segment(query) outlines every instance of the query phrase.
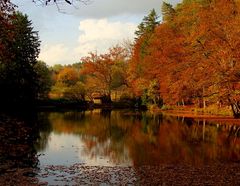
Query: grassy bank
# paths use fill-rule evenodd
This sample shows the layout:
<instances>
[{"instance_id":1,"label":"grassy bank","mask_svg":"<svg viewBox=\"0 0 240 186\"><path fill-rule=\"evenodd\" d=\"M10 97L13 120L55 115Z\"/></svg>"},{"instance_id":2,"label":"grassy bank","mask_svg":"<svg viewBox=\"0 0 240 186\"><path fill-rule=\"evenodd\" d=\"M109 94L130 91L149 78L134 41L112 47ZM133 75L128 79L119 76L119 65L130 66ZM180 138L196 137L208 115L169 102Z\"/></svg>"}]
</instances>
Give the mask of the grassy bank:
<instances>
[{"instance_id":1,"label":"grassy bank","mask_svg":"<svg viewBox=\"0 0 240 186\"><path fill-rule=\"evenodd\" d=\"M192 106L165 106L165 105L160 108L154 105L152 105L148 107L149 110L153 112L162 112L169 113L184 114L197 115L197 116L201 115L212 116L220 116L229 117L233 117L233 114L231 108L226 106L224 107L219 107L215 105L211 105L205 108L200 108Z\"/></svg>"}]
</instances>

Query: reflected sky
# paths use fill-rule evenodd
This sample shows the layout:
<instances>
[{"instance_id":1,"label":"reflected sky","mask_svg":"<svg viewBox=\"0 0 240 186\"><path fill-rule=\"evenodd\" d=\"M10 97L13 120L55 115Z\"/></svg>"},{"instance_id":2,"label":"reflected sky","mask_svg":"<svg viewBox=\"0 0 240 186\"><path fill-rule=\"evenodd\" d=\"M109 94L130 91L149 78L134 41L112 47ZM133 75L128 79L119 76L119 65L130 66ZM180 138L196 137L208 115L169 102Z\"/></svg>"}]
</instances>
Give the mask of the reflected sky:
<instances>
[{"instance_id":1,"label":"reflected sky","mask_svg":"<svg viewBox=\"0 0 240 186\"><path fill-rule=\"evenodd\" d=\"M53 132L53 133L50 134L47 146L42 152L39 152L40 157L39 158L41 165L71 165L76 163L91 166L112 166L116 165L112 163L108 157L101 156L101 154L99 151L96 153L92 155L93 154L86 153L86 147L85 143L81 140L81 136L79 136L68 134L57 134Z\"/></svg>"},{"instance_id":2,"label":"reflected sky","mask_svg":"<svg viewBox=\"0 0 240 186\"><path fill-rule=\"evenodd\" d=\"M93 166L134 166L149 165L172 164L184 164L197 166L221 162L240 162L240 131L239 126L228 124L222 124L206 121L189 119L164 115L156 115L146 112L118 111L109 111L93 110L95 111L77 112L55 112L39 113L39 118L44 126L40 133L41 138L35 146L38 150L40 165L71 165L77 163ZM41 117L46 118L41 121Z\"/></svg>"}]
</instances>

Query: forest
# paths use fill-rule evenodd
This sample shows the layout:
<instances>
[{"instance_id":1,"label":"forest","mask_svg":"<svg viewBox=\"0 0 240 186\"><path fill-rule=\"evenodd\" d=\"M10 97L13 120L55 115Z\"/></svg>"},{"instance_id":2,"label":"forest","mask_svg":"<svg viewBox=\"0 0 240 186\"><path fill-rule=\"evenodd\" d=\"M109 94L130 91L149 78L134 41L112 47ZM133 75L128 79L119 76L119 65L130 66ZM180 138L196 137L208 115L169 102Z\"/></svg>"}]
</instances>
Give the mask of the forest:
<instances>
[{"instance_id":1,"label":"forest","mask_svg":"<svg viewBox=\"0 0 240 186\"><path fill-rule=\"evenodd\" d=\"M90 50L88 55L82 57L79 52L79 59L67 65L68 61L51 66L49 61L40 60L41 47L46 39L41 41L41 32L36 30L33 23L27 15L19 11L13 0L0 0L0 185L151 185L240 185L240 50L240 0L184 0L174 5L159 0L159 8L151 1L141 0L142 5L137 5L138 1L116 0L113 5L111 0L101 0L104 10L107 5L112 13L117 2L125 7L131 3L130 15L135 15L136 10L150 4L153 9L144 7L144 10L150 10L146 15L141 13L142 18L135 31L135 38L118 42L103 53ZM73 34L61 11L65 5L72 7L78 2L89 10L89 0L26 0L24 5L42 6L44 10L53 5L58 17L47 24L62 21L69 35ZM44 13L36 12L37 17L41 19ZM93 10L101 11L99 4ZM82 17L78 14L78 25ZM56 23L57 31L62 31ZM47 44L52 42L46 38ZM72 41L67 36L65 40ZM50 29L44 26L45 31ZM102 20L100 15L97 20ZM114 17L109 16L107 20Z\"/></svg>"},{"instance_id":2,"label":"forest","mask_svg":"<svg viewBox=\"0 0 240 186\"><path fill-rule=\"evenodd\" d=\"M47 66L45 62L37 60L40 50L40 40L30 21L27 16L15 11L15 7L8 1L1 2L0 26L0 102L6 107L24 106L40 102L45 103L65 102L77 104L92 104L99 100L101 104L110 105L116 102L135 107L142 107L166 109L171 108L193 108L201 110L223 110L230 113L236 118L240 118L240 54L239 50L240 42L240 2L236 0L184 0L175 6L164 2L161 9L162 16L158 15L154 9L149 12L138 26L134 41L125 41L110 48L104 55L89 51L89 55L70 65L55 65L51 67Z\"/></svg>"}]
</instances>

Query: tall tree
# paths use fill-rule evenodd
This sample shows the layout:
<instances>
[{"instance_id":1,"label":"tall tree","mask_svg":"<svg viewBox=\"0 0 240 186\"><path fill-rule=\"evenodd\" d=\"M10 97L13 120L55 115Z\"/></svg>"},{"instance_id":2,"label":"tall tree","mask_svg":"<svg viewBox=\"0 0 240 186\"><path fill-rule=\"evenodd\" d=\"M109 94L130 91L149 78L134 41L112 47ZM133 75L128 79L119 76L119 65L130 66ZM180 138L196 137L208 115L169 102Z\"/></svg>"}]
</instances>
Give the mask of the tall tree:
<instances>
[{"instance_id":1,"label":"tall tree","mask_svg":"<svg viewBox=\"0 0 240 186\"><path fill-rule=\"evenodd\" d=\"M239 50L237 49L240 45L240 40L239 36L240 30L238 26L236 26L240 24L240 5L239 1L233 0L229 1L220 0L216 2L212 2L206 9L205 7L199 15L200 18L199 29L194 38L197 42L199 48L204 57L205 64L202 65L205 73L204 80L204 84L205 92L210 95L214 95L215 100L220 101L227 103L232 106L233 113L235 117L240 117L240 104L239 83L240 85L239 73L240 63L239 65L240 55Z\"/></svg>"},{"instance_id":2,"label":"tall tree","mask_svg":"<svg viewBox=\"0 0 240 186\"><path fill-rule=\"evenodd\" d=\"M144 75L144 67L143 62L145 57L148 53L149 42L150 42L152 36L154 35L155 29L159 23L158 16L155 10L151 10L149 14L143 18L143 20L139 25L137 30L135 33L137 37L135 39L135 44L134 44L132 56L129 63L128 74L129 74L128 79L131 85L134 92L139 96L142 94L148 83L146 81L142 75L143 73Z\"/></svg>"},{"instance_id":3,"label":"tall tree","mask_svg":"<svg viewBox=\"0 0 240 186\"><path fill-rule=\"evenodd\" d=\"M10 58L1 58L0 64L1 68L1 74L0 85L1 87L0 98L3 104L24 104L33 102L37 96L37 76L34 70L34 65L36 64L39 51L40 42L38 37L38 33L35 31L33 29L31 21L29 21L27 16L17 12L13 16L9 21L11 27L7 27L7 32L11 33L11 38L8 42L8 50L7 54L10 54ZM1 40L4 40L6 36L1 36Z\"/></svg>"},{"instance_id":4,"label":"tall tree","mask_svg":"<svg viewBox=\"0 0 240 186\"><path fill-rule=\"evenodd\" d=\"M164 2L163 2L162 6L162 10L163 20L165 22L171 22L173 19L176 12L172 5L168 3Z\"/></svg>"},{"instance_id":5,"label":"tall tree","mask_svg":"<svg viewBox=\"0 0 240 186\"><path fill-rule=\"evenodd\" d=\"M49 68L46 64L45 62L41 61L37 61L37 62L34 66L34 70L37 76L37 99L44 99L48 98L48 94L51 88L52 84L51 72L50 72Z\"/></svg>"},{"instance_id":6,"label":"tall tree","mask_svg":"<svg viewBox=\"0 0 240 186\"><path fill-rule=\"evenodd\" d=\"M143 78L150 80L156 77L160 85L160 92L167 104L187 101L197 103L205 107L208 104L220 102L232 107L234 117L240 117L240 96L239 92L240 82L239 69L240 67L238 62L240 54L238 49L240 45L239 31L240 17L240 5L239 1L233 0L228 1L222 0L217 1L197 0L185 0L174 9L168 4L163 4L163 7L165 16L170 15L174 12L174 19L165 19L163 23L157 26L153 35L149 41L145 56L142 61L136 57L141 48L138 42L136 43L133 58L138 59L133 61L131 65L136 70L139 65L139 61L141 61L142 76L140 72L138 79Z\"/></svg>"}]
</instances>

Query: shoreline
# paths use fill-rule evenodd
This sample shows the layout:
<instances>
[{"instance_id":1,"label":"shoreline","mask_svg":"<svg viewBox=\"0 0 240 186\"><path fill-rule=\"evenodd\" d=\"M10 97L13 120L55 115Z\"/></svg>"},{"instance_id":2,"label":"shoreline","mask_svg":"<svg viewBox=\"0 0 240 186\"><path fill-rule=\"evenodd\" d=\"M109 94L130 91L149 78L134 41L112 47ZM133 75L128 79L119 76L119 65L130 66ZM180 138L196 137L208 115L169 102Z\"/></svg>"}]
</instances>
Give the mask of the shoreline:
<instances>
[{"instance_id":1,"label":"shoreline","mask_svg":"<svg viewBox=\"0 0 240 186\"><path fill-rule=\"evenodd\" d=\"M156 110L151 112L157 113L161 113L165 115L176 117L190 118L196 120L205 120L213 122L218 122L221 124L235 124L240 125L240 118L235 118L232 116L228 116L213 114L203 113L186 110L182 110L173 109L169 110Z\"/></svg>"}]
</instances>

